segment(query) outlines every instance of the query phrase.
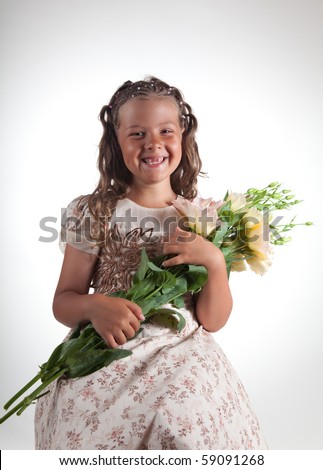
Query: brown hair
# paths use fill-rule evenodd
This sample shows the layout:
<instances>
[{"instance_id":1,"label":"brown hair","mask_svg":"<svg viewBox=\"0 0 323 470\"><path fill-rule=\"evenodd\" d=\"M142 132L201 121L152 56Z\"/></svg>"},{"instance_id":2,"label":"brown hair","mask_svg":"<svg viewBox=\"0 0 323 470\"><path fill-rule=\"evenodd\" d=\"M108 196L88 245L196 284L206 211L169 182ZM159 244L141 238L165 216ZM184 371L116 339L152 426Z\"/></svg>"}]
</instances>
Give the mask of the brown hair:
<instances>
[{"instance_id":1,"label":"brown hair","mask_svg":"<svg viewBox=\"0 0 323 470\"><path fill-rule=\"evenodd\" d=\"M177 194L191 200L197 195L197 176L202 174L201 169L202 164L199 156L198 147L195 139L198 123L189 104L185 102L180 90L154 77L149 77L144 80L135 82L128 81L118 88L112 97L108 105L103 106L99 115L103 128L103 134L99 146L98 167L100 174L99 184L88 198L88 204L90 212L99 223L94 237L100 241L104 240L104 233L106 226L104 219L109 218L116 205L117 201L125 197L131 186L132 175L125 165L123 159L116 132L119 125L119 111L122 105L132 98L142 97L144 98L163 97L172 98L177 107L180 122L184 129L182 136L182 157L179 165L170 177L172 189Z\"/></svg>"}]
</instances>

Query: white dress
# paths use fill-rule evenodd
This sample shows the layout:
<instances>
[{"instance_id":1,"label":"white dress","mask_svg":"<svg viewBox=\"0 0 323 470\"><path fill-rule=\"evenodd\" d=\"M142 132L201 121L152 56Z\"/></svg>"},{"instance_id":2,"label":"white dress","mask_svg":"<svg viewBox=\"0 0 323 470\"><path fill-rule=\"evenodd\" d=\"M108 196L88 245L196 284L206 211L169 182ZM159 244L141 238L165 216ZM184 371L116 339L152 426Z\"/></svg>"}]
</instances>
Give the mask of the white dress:
<instances>
[{"instance_id":1,"label":"white dress","mask_svg":"<svg viewBox=\"0 0 323 470\"><path fill-rule=\"evenodd\" d=\"M266 449L266 443L260 430L258 421L245 390L230 363L214 339L214 335L204 330L196 319L192 301L188 294L185 308L180 309L186 320L186 325L181 333L154 320L144 326L144 331L121 347L133 351L131 356L118 360L96 372L82 378L74 379L60 378L49 386L50 392L37 401L35 416L35 435L36 449L106 449L110 450L181 449ZM129 288L132 276L139 262L140 249L143 245L151 256L160 253L161 237L174 229L178 215L173 207L146 209L125 198L119 202L110 223L109 237L105 246L99 252L90 236L87 223L91 218L86 205L82 211L77 209L78 198L68 206L62 232L63 240L84 251L99 254L92 286L96 292L106 293ZM77 230L75 220L81 222Z\"/></svg>"}]
</instances>

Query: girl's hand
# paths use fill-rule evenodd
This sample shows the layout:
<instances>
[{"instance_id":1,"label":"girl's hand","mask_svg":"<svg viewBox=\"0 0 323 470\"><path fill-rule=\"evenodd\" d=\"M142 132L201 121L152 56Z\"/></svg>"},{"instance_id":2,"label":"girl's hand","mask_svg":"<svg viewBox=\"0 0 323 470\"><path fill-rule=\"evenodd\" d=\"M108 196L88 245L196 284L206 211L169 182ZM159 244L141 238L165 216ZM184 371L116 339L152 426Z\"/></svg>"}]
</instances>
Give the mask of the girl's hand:
<instances>
[{"instance_id":1,"label":"girl's hand","mask_svg":"<svg viewBox=\"0 0 323 470\"><path fill-rule=\"evenodd\" d=\"M163 254L168 255L175 255L164 262L162 266L167 267L183 264L188 264L204 266L209 270L216 269L220 266L223 266L223 255L219 248L218 248L209 241L201 236L194 233L182 230L178 226L168 242L164 242L163 250Z\"/></svg>"},{"instance_id":2,"label":"girl's hand","mask_svg":"<svg viewBox=\"0 0 323 470\"><path fill-rule=\"evenodd\" d=\"M140 321L145 319L141 309L137 304L126 299L111 297L101 294L93 294L88 295L90 318L89 318L95 329L104 340L109 347L115 348L126 343L128 339L133 338L140 327Z\"/></svg>"}]
</instances>

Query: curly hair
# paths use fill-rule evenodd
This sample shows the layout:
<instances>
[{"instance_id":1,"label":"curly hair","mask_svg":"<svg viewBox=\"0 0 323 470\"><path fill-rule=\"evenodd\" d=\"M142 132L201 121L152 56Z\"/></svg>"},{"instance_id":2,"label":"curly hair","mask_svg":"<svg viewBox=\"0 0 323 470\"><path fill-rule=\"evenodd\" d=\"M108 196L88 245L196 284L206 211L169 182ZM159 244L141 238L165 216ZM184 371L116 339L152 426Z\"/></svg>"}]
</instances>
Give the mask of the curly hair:
<instances>
[{"instance_id":1,"label":"curly hair","mask_svg":"<svg viewBox=\"0 0 323 470\"><path fill-rule=\"evenodd\" d=\"M143 98L166 97L173 100L178 110L179 121L184 129L182 136L182 157L179 165L170 177L171 186L175 194L180 195L190 200L197 196L197 176L204 174L201 170L202 165L195 139L198 123L189 104L185 102L182 92L177 88L169 85L156 77L151 76L136 82L127 81L117 89L108 104L102 107L99 117L103 127L103 134L99 144L99 153L97 165L100 173L99 182L93 193L88 196L88 207L95 220L99 222L93 236L99 241L104 239L106 224L104 220L110 217L116 206L118 200L123 199L129 191L133 176L124 163L116 131L119 126L119 111L122 105L132 98Z\"/></svg>"}]
</instances>

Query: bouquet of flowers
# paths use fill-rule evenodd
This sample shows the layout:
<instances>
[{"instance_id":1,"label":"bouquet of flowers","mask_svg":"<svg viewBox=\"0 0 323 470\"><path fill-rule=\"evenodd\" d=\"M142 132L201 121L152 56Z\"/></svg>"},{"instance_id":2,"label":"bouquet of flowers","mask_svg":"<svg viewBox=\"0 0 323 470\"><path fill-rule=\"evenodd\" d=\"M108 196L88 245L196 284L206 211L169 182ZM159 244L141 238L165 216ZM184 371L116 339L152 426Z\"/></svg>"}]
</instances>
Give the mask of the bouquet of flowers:
<instances>
[{"instance_id":1,"label":"bouquet of flowers","mask_svg":"<svg viewBox=\"0 0 323 470\"><path fill-rule=\"evenodd\" d=\"M244 193L227 192L223 200L216 202L211 199L204 200L196 198L193 203L182 198L173 201L174 206L186 219L184 223L190 230L203 236L220 248L226 260L228 274L232 271L241 271L246 270L248 265L257 274L264 274L271 265L273 256L273 245L282 245L288 243L292 238L285 235L297 225L312 225L312 222L295 224L295 216L288 224L280 224L283 218L281 215L274 218L274 212L289 209L302 201L296 200L289 189L281 189L281 183L273 182L263 189L250 188Z\"/></svg>"},{"instance_id":2,"label":"bouquet of flowers","mask_svg":"<svg viewBox=\"0 0 323 470\"><path fill-rule=\"evenodd\" d=\"M290 208L301 201L295 199L290 190L282 189L280 184L275 182L260 190L251 187L245 194L227 192L223 200L216 202L211 199L205 200L197 198L192 202L179 197L172 203L182 217L180 222L187 230L203 236L218 247L225 257L228 275L233 271L243 271L249 266L255 273L264 274L272 263L273 245L283 245L291 239L284 235L298 225L309 225L313 223L298 224L294 223L295 217L287 224L280 224L282 217L272 217L275 211ZM140 265L134 276L131 288L127 291L117 291L110 295L125 298L137 303L142 309L145 319L143 324L157 314L171 320L180 332L185 325L185 320L178 309L184 306L183 295L188 292L197 293L207 281L207 271L203 266L181 265L163 269L164 255L149 261L146 251L142 248ZM40 370L32 380L28 383L4 405L5 411L37 382L42 382L36 389L24 398L0 419L0 424L15 413L19 415L37 399L48 392L46 389L49 384L60 377L75 378L84 376L96 371L116 360L126 357L133 353L125 349L109 349L90 323L83 328L77 328L68 339L57 346L46 363L40 366Z\"/></svg>"}]
</instances>

